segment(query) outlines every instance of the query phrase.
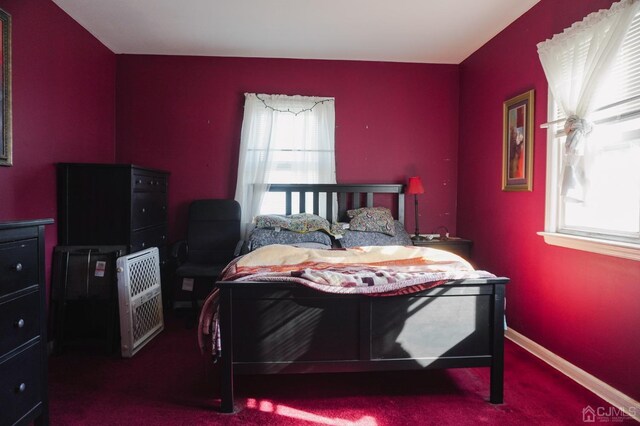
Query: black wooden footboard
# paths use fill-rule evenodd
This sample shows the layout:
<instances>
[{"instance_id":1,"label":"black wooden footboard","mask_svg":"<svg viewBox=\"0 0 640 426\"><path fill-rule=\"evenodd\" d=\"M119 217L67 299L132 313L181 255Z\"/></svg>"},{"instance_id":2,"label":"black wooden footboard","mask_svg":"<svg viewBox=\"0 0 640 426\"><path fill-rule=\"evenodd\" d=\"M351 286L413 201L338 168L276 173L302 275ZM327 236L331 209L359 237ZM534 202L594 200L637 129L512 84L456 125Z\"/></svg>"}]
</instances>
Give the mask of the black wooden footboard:
<instances>
[{"instance_id":1,"label":"black wooden footboard","mask_svg":"<svg viewBox=\"0 0 640 426\"><path fill-rule=\"evenodd\" d=\"M508 278L458 280L426 291L402 296L380 297L323 293L293 283L254 283L218 282L217 287L221 290L220 308L222 380L221 412L234 412L233 374L309 373L408 370L434 368L491 367L490 403L503 403L503 344L504 288Z\"/></svg>"}]
</instances>

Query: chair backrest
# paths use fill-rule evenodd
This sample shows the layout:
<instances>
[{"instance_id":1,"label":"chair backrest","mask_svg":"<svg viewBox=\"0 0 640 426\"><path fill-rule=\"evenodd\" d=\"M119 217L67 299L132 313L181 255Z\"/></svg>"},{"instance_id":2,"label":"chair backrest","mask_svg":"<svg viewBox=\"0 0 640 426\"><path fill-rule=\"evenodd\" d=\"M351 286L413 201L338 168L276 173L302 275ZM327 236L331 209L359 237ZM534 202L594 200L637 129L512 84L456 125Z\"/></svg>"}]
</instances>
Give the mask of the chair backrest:
<instances>
[{"instance_id":1,"label":"chair backrest","mask_svg":"<svg viewBox=\"0 0 640 426\"><path fill-rule=\"evenodd\" d=\"M234 250L240 238L241 207L237 201L224 199L206 199L193 201L190 205L189 211L187 242L188 246L187 261L205 264L224 264L233 259Z\"/></svg>"}]
</instances>

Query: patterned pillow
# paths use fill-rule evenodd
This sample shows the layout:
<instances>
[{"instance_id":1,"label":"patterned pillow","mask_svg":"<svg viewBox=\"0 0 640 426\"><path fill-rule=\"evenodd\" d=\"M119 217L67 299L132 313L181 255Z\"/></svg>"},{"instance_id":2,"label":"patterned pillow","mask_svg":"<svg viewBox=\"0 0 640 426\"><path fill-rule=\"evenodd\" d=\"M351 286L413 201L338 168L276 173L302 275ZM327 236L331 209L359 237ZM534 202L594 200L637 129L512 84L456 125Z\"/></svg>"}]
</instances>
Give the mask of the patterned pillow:
<instances>
[{"instance_id":1,"label":"patterned pillow","mask_svg":"<svg viewBox=\"0 0 640 426\"><path fill-rule=\"evenodd\" d=\"M367 232L346 230L342 238L337 240L340 247L345 248L364 246L385 246L390 245L407 246L411 246L412 242L411 238L399 221L395 221L395 236L392 236L377 232Z\"/></svg>"},{"instance_id":2,"label":"patterned pillow","mask_svg":"<svg viewBox=\"0 0 640 426\"><path fill-rule=\"evenodd\" d=\"M348 210L347 213L350 219L349 229L355 231L359 231L378 232L394 236L395 232L394 219L389 209L384 207L366 207L353 210Z\"/></svg>"},{"instance_id":3,"label":"patterned pillow","mask_svg":"<svg viewBox=\"0 0 640 426\"><path fill-rule=\"evenodd\" d=\"M251 233L248 239L247 247L250 252L260 247L273 244L282 244L293 245L301 243L312 243L320 245L326 248L330 248L332 243L330 236L323 232L317 232L299 233L285 230L281 231L277 231L272 229L260 229L256 228Z\"/></svg>"},{"instance_id":4,"label":"patterned pillow","mask_svg":"<svg viewBox=\"0 0 640 426\"><path fill-rule=\"evenodd\" d=\"M260 215L255 218L256 228L279 229L288 230L300 233L304 233L322 230L331 235L331 225L328 220L316 215L304 213L286 216L273 214L269 215Z\"/></svg>"},{"instance_id":5,"label":"patterned pillow","mask_svg":"<svg viewBox=\"0 0 640 426\"><path fill-rule=\"evenodd\" d=\"M361 208L349 210L347 212L348 217L351 219L363 213L368 212L374 212L378 211L391 213L389 209L385 207L364 207L362 208Z\"/></svg>"}]
</instances>

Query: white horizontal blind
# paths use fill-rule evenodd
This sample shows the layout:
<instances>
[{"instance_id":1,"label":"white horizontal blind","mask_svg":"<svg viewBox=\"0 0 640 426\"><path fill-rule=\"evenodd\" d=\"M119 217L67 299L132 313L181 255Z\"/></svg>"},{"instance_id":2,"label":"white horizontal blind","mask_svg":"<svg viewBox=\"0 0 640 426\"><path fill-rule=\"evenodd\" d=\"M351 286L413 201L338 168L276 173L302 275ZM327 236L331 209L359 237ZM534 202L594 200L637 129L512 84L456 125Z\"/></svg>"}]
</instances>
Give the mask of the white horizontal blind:
<instances>
[{"instance_id":1,"label":"white horizontal blind","mask_svg":"<svg viewBox=\"0 0 640 426\"><path fill-rule=\"evenodd\" d=\"M596 96L594 111L590 117L592 121L596 122L608 121L640 114L640 12L635 17L624 40L618 57L607 79L600 87ZM557 104L553 116L561 122L555 124L556 136L560 136L564 134L562 119L566 118ZM584 56L588 52L586 43L583 48L578 49L574 54ZM568 56L562 59L564 63L569 64L572 60Z\"/></svg>"},{"instance_id":2,"label":"white horizontal blind","mask_svg":"<svg viewBox=\"0 0 640 426\"><path fill-rule=\"evenodd\" d=\"M594 112L589 118L597 124L588 139L587 149L591 151L588 175L590 182L589 197L584 205L568 202L557 196L557 218L558 232L636 243L640 243L640 12L635 17L624 40L618 57L609 75L600 87L596 95ZM548 148L555 150L555 158L560 158L564 131L561 120L552 127L555 137L553 146ZM562 117L559 107L555 104L553 112L554 118Z\"/></svg>"},{"instance_id":3,"label":"white horizontal blind","mask_svg":"<svg viewBox=\"0 0 640 426\"><path fill-rule=\"evenodd\" d=\"M638 98L633 101L624 103L608 110L604 110L594 115L595 121L599 118L610 117L627 113L631 111L637 111L640 107L640 66L640 13L635 18L631 25L623 43L618 57L605 84L599 88L596 104L596 109L608 105L616 103L618 101L634 98Z\"/></svg>"}]
</instances>

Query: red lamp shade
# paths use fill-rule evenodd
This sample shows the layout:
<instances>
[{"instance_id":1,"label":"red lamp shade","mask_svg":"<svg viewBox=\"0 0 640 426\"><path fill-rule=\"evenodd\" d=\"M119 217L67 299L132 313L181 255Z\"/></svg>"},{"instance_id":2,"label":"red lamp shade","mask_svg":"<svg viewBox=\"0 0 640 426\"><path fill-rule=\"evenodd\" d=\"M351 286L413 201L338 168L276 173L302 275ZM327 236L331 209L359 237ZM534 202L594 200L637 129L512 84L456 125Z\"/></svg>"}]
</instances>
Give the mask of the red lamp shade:
<instances>
[{"instance_id":1,"label":"red lamp shade","mask_svg":"<svg viewBox=\"0 0 640 426\"><path fill-rule=\"evenodd\" d=\"M420 177L410 177L408 181L408 184L406 193L410 195L420 194L424 194L424 190Z\"/></svg>"}]
</instances>

